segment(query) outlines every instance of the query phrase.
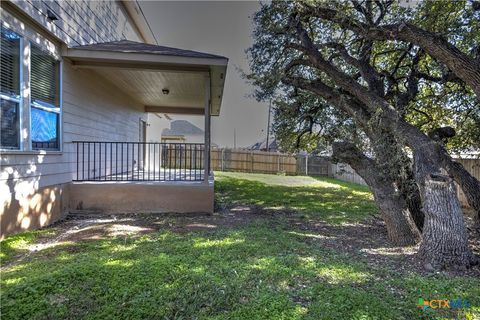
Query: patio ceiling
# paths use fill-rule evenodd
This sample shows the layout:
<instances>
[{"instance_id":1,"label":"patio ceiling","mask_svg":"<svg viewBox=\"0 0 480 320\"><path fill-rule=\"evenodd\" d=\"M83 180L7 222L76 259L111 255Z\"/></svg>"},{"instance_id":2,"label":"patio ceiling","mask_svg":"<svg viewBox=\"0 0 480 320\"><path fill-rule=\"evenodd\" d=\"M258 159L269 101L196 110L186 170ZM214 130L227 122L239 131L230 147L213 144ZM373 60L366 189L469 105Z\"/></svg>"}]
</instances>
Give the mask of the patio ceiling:
<instances>
[{"instance_id":1,"label":"patio ceiling","mask_svg":"<svg viewBox=\"0 0 480 320\"><path fill-rule=\"evenodd\" d=\"M135 100L144 105L146 112L178 113L187 114L204 114L205 102L205 77L210 76L211 115L218 116L220 112L225 78L228 59L220 56L192 51L122 40L120 41L68 48L64 51L63 56L71 60L75 68L87 68L91 69L129 95ZM168 95L161 91L168 90Z\"/></svg>"}]
</instances>

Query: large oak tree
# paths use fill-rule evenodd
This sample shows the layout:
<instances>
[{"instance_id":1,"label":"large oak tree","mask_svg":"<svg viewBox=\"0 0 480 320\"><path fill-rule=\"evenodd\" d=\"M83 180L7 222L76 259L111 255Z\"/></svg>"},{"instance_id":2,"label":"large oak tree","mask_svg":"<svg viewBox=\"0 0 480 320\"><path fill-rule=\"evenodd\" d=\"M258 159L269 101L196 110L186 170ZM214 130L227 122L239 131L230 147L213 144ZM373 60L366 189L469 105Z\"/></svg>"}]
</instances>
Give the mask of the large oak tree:
<instances>
[{"instance_id":1,"label":"large oak tree","mask_svg":"<svg viewBox=\"0 0 480 320\"><path fill-rule=\"evenodd\" d=\"M397 201L393 207L390 203L399 185L392 174L376 177L375 170L366 170L397 158L387 146L393 141L400 158L405 146L412 152L414 161L413 174L422 203L425 220L419 254L426 262L439 266L452 265L470 266L475 260L468 247L466 229L454 186L453 179L461 186L473 208L480 212L480 183L450 157L442 142L447 130L437 130L436 135L429 136L407 120L408 111L428 89L433 87L434 95L454 94L456 90L445 90L445 83L452 83L478 94L478 64L473 63L469 55L450 42L448 24L436 27L446 35L435 33L435 37L416 20L406 18L410 15L422 18L429 3L415 10L405 10L392 1L370 1L360 2L354 0L347 2L273 2L262 7L255 17L255 42L250 51L252 73L250 77L259 88L258 97L262 98L292 87L315 95L350 119L365 133L375 150L377 161L373 161L349 142L334 143L334 151L361 173L362 169L383 213L389 229L398 228L413 231L407 217L414 213L401 211L408 206ZM467 4L455 8L460 16L450 20L451 24L471 25L476 11ZM475 54L478 50L478 38L462 30L460 39L452 38ZM453 54L462 63L453 63L451 59Z\"/></svg>"}]
</instances>

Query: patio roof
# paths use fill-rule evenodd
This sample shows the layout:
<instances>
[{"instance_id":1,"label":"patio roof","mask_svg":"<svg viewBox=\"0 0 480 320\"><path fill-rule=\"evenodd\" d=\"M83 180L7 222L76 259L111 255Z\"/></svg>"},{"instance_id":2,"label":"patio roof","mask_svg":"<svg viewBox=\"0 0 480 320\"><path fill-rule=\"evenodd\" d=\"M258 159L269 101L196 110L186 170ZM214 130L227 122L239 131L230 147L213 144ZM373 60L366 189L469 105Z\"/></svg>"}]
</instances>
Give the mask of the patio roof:
<instances>
[{"instance_id":1,"label":"patio roof","mask_svg":"<svg viewBox=\"0 0 480 320\"><path fill-rule=\"evenodd\" d=\"M228 59L222 56L188 50L142 43L126 40L80 46L64 49L63 57L68 58L75 68L87 68L91 69L129 95L135 100L144 105L146 112L179 113L186 114L204 114L205 104L205 77L210 76L210 93L211 101L210 114L214 116L219 115L222 100L224 84ZM163 92L165 88L169 93Z\"/></svg>"}]
</instances>

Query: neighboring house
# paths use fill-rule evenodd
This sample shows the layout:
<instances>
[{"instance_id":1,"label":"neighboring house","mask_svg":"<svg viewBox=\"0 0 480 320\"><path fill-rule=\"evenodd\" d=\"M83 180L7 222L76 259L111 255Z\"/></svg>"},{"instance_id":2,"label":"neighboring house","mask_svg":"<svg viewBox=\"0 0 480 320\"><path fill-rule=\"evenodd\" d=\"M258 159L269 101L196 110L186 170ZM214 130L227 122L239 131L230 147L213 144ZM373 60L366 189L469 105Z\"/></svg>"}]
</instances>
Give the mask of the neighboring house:
<instances>
[{"instance_id":1,"label":"neighboring house","mask_svg":"<svg viewBox=\"0 0 480 320\"><path fill-rule=\"evenodd\" d=\"M99 210L107 212L213 211L213 181L209 168L210 116L219 116L228 59L220 56L180 49L158 46L138 3L134 1L1 1L1 87L0 175L1 229L0 238L15 232L44 226L75 210ZM159 143L146 143L147 128L146 121L148 112L203 115L205 119L204 143L164 150Z\"/></svg>"},{"instance_id":2,"label":"neighboring house","mask_svg":"<svg viewBox=\"0 0 480 320\"><path fill-rule=\"evenodd\" d=\"M190 122L186 120L175 120L170 123L170 128L166 128L162 130L161 141L164 142L178 142L195 143L199 143L203 142L204 136L204 131L196 126Z\"/></svg>"},{"instance_id":3,"label":"neighboring house","mask_svg":"<svg viewBox=\"0 0 480 320\"><path fill-rule=\"evenodd\" d=\"M254 150L263 151L276 152L280 151L279 148L277 141L274 137L269 137L268 144L268 149L267 146L267 140L266 138L252 145L247 148L249 150Z\"/></svg>"}]
</instances>

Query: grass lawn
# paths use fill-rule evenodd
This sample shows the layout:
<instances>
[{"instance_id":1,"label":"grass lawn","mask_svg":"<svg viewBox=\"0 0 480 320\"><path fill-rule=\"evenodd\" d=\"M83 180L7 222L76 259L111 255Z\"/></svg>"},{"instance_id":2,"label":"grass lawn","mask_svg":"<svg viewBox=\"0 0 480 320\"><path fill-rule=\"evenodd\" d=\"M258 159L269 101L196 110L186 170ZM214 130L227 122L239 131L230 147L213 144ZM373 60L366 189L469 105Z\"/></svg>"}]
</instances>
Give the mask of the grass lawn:
<instances>
[{"instance_id":1,"label":"grass lawn","mask_svg":"<svg viewBox=\"0 0 480 320\"><path fill-rule=\"evenodd\" d=\"M411 259L396 248L389 248L381 227L370 224L375 222L376 209L366 188L329 179L229 173L216 173L216 196L224 210L213 216L136 215L123 220L106 221L80 228L68 228L60 224L53 228L11 236L1 243L2 270L1 275L1 319L7 319L480 319L480 278L472 276L442 273L428 274L408 268ZM460 310L419 310L416 305L419 298L430 299L467 299L472 307ZM37 245L55 237L58 241L44 247ZM25 257L34 247L38 250Z\"/></svg>"}]
</instances>

